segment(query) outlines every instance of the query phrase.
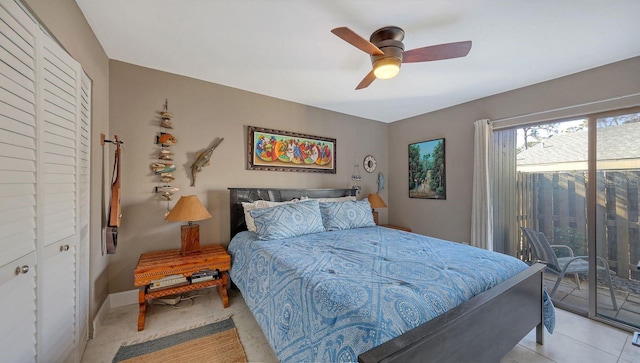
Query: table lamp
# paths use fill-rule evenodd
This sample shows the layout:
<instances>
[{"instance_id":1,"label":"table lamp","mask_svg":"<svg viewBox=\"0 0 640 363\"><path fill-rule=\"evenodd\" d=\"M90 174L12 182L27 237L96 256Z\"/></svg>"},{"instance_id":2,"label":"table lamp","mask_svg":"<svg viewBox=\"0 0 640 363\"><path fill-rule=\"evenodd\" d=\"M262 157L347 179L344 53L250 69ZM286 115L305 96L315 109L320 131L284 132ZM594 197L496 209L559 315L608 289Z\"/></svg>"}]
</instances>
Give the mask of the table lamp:
<instances>
[{"instance_id":1,"label":"table lamp","mask_svg":"<svg viewBox=\"0 0 640 363\"><path fill-rule=\"evenodd\" d=\"M180 251L182 255L200 252L199 233L199 225L192 222L208 219L212 217L200 201L195 195L187 195L181 197L165 219L171 222L188 222L188 224L181 226L181 247Z\"/></svg>"},{"instance_id":2,"label":"table lamp","mask_svg":"<svg viewBox=\"0 0 640 363\"><path fill-rule=\"evenodd\" d=\"M374 210L377 208L386 208L387 206L386 204L380 196L376 193L377 194L370 194L368 195L368 199L371 205L372 209L373 218L376 225L378 225L378 212Z\"/></svg>"}]
</instances>

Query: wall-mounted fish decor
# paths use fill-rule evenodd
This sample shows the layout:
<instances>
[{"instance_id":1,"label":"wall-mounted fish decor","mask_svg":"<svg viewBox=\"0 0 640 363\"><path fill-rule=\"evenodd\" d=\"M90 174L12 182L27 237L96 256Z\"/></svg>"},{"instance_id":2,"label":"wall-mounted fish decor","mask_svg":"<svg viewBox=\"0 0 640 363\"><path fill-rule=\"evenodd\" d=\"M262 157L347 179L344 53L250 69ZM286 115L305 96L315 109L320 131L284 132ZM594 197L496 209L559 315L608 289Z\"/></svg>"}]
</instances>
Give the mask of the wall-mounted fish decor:
<instances>
[{"instance_id":1,"label":"wall-mounted fish decor","mask_svg":"<svg viewBox=\"0 0 640 363\"><path fill-rule=\"evenodd\" d=\"M161 117L160 126L164 128L171 129L173 128L171 123L171 119L174 115L172 113L168 112L168 99L166 99L164 104L163 107L162 111L159 112Z\"/></svg>"},{"instance_id":2,"label":"wall-mounted fish decor","mask_svg":"<svg viewBox=\"0 0 640 363\"><path fill-rule=\"evenodd\" d=\"M156 142L157 144L161 144L167 146L173 145L177 143L177 140L172 134L168 133L161 133L160 135L156 136Z\"/></svg>"},{"instance_id":3,"label":"wall-mounted fish decor","mask_svg":"<svg viewBox=\"0 0 640 363\"><path fill-rule=\"evenodd\" d=\"M155 187L155 191L156 193L165 192L169 192L174 193L177 191L179 191L179 188L170 186L157 186Z\"/></svg>"},{"instance_id":4,"label":"wall-mounted fish decor","mask_svg":"<svg viewBox=\"0 0 640 363\"><path fill-rule=\"evenodd\" d=\"M173 153L169 150L164 148L160 150L158 158L161 160L168 160L170 161L174 159L172 159Z\"/></svg>"},{"instance_id":5,"label":"wall-mounted fish decor","mask_svg":"<svg viewBox=\"0 0 640 363\"><path fill-rule=\"evenodd\" d=\"M192 179L191 186L195 186L196 177L196 173L201 171L202 167L210 165L210 159L214 150L225 138L216 138L213 142L212 146L209 148L196 153L195 160L191 167Z\"/></svg>"},{"instance_id":6,"label":"wall-mounted fish decor","mask_svg":"<svg viewBox=\"0 0 640 363\"><path fill-rule=\"evenodd\" d=\"M155 143L161 146L158 156L159 162L155 162L151 164L151 168L154 173L159 176L162 186L155 186L155 192L167 201L167 214L170 209L170 202L174 194L179 189L170 185L176 179L171 173L177 169L175 165L171 163L173 160L173 153L169 147L177 143L177 139L172 134L168 133L168 129L174 129L171 121L173 114L168 111L168 100L165 100L162 111L158 112L160 116L159 126L163 129L156 137Z\"/></svg>"},{"instance_id":7,"label":"wall-mounted fish decor","mask_svg":"<svg viewBox=\"0 0 640 363\"><path fill-rule=\"evenodd\" d=\"M172 176L172 173L168 172L169 173L165 173L161 174L161 181L164 183L169 183L175 180L175 177Z\"/></svg>"},{"instance_id":8,"label":"wall-mounted fish decor","mask_svg":"<svg viewBox=\"0 0 640 363\"><path fill-rule=\"evenodd\" d=\"M176 170L176 168L174 164L162 163L151 163L151 168L155 174L159 175L161 174L168 173L172 172Z\"/></svg>"},{"instance_id":9,"label":"wall-mounted fish decor","mask_svg":"<svg viewBox=\"0 0 640 363\"><path fill-rule=\"evenodd\" d=\"M161 111L163 112L160 112L161 117L160 126L164 128L171 129L173 128L171 123L171 119L173 116L172 114L166 111Z\"/></svg>"}]
</instances>

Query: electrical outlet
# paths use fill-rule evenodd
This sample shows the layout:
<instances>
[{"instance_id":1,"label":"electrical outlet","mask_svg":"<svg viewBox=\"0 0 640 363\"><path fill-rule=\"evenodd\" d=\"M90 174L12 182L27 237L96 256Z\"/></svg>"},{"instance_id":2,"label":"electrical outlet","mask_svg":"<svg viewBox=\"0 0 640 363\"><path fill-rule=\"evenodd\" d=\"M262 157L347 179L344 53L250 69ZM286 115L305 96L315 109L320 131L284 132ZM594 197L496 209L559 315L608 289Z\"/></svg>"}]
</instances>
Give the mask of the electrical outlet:
<instances>
[{"instance_id":1,"label":"electrical outlet","mask_svg":"<svg viewBox=\"0 0 640 363\"><path fill-rule=\"evenodd\" d=\"M178 295L174 296L167 296L160 298L156 299L158 302L163 303L169 305L175 305L181 301L181 296L176 296Z\"/></svg>"}]
</instances>

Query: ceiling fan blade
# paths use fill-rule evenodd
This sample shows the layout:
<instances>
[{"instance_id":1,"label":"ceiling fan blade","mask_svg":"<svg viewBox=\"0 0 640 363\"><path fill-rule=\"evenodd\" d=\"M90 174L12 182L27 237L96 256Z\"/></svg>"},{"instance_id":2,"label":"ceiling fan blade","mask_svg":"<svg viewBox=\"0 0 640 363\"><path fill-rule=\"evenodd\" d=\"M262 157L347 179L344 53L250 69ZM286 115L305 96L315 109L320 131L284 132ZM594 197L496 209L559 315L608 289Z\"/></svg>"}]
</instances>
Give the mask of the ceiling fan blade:
<instances>
[{"instance_id":1,"label":"ceiling fan blade","mask_svg":"<svg viewBox=\"0 0 640 363\"><path fill-rule=\"evenodd\" d=\"M462 57L466 56L470 51L472 43L471 41L462 41L464 42L459 42L436 45L405 51L403 55L403 63L420 62L440 60Z\"/></svg>"},{"instance_id":2,"label":"ceiling fan blade","mask_svg":"<svg viewBox=\"0 0 640 363\"><path fill-rule=\"evenodd\" d=\"M376 78L376 77L373 70L371 70L363 79L358 85L357 84L356 90L362 89L368 87Z\"/></svg>"},{"instance_id":3,"label":"ceiling fan blade","mask_svg":"<svg viewBox=\"0 0 640 363\"><path fill-rule=\"evenodd\" d=\"M337 27L339 28L332 29L331 32L355 47L371 55L385 55L379 48L356 33L347 27Z\"/></svg>"}]
</instances>

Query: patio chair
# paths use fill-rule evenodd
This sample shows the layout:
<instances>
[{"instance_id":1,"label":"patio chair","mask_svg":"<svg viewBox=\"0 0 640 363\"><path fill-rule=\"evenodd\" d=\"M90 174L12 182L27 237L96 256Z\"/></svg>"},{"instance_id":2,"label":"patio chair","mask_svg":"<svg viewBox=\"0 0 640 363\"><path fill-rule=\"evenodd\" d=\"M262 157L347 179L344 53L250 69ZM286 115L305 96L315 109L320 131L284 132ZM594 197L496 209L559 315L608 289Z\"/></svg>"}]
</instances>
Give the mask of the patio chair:
<instances>
[{"instance_id":1,"label":"patio chair","mask_svg":"<svg viewBox=\"0 0 640 363\"><path fill-rule=\"evenodd\" d=\"M579 273L589 273L588 256L574 256L573 250L569 246L563 245L551 245L543 233L534 231L523 227L521 229L530 242L534 258L547 265L548 270L559 275L557 279L550 295L554 295L561 281L565 275L574 275L578 289L580 290ZM605 279L610 291L613 308L617 311L617 303L612 285L611 274L607 262L604 258L597 256L597 260L600 264L596 267L598 272L605 272ZM569 253L569 257L558 257L553 249L565 249Z\"/></svg>"}]
</instances>

